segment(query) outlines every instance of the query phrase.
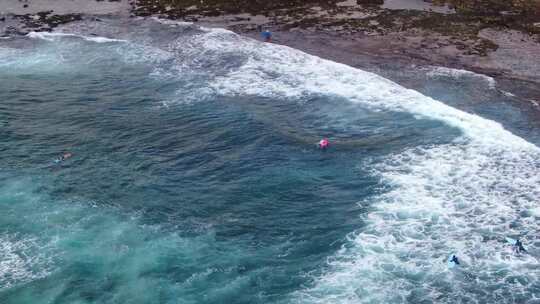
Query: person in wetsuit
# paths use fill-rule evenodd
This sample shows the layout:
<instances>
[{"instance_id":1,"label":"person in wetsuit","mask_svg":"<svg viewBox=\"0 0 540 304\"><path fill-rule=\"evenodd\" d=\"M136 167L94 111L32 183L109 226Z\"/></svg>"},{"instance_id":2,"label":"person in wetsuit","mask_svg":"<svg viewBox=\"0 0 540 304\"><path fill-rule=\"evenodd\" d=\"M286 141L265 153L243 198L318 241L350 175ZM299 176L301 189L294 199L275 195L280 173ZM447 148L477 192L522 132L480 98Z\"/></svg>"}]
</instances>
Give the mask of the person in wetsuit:
<instances>
[{"instance_id":1,"label":"person in wetsuit","mask_svg":"<svg viewBox=\"0 0 540 304\"><path fill-rule=\"evenodd\" d=\"M523 253L527 252L525 248L524 249L523 244L518 238L513 246L514 251L519 254L519 253Z\"/></svg>"},{"instance_id":2,"label":"person in wetsuit","mask_svg":"<svg viewBox=\"0 0 540 304\"><path fill-rule=\"evenodd\" d=\"M271 42L272 37L272 33L268 30L264 30L261 34L262 37L265 42Z\"/></svg>"},{"instance_id":3,"label":"person in wetsuit","mask_svg":"<svg viewBox=\"0 0 540 304\"><path fill-rule=\"evenodd\" d=\"M59 163L64 161L72 157L74 155L70 152L66 152L64 153L56 159L55 158L55 163Z\"/></svg>"}]
</instances>

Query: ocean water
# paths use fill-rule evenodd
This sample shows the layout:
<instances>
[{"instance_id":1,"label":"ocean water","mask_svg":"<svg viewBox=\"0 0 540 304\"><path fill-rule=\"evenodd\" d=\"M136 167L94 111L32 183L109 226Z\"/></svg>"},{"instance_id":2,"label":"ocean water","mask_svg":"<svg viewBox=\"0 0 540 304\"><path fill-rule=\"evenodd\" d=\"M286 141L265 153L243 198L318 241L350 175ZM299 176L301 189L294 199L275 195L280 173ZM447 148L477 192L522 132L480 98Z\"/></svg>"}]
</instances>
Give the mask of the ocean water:
<instances>
[{"instance_id":1,"label":"ocean water","mask_svg":"<svg viewBox=\"0 0 540 304\"><path fill-rule=\"evenodd\" d=\"M63 34L36 33L0 41L0 291L0 303L540 303L539 231L540 207L538 128L524 111L488 77L462 71L425 67L412 72L425 95L368 72L324 60L284 46L261 43L226 31L152 19L85 21L63 28ZM516 255L504 238L521 238L529 254ZM329 137L333 146L325 152L314 146L321 137ZM447 268L446 257L455 253L462 262L459 267ZM53 161L66 150L74 156L58 164Z\"/></svg>"}]
</instances>

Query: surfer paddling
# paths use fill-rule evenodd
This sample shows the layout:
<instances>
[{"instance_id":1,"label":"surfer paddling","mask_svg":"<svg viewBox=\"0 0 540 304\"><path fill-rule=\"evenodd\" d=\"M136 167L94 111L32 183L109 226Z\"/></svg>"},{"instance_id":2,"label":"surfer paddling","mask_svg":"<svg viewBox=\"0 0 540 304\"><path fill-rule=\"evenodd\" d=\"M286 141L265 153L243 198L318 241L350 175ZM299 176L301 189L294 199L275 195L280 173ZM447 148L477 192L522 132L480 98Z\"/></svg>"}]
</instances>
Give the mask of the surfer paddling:
<instances>
[{"instance_id":1,"label":"surfer paddling","mask_svg":"<svg viewBox=\"0 0 540 304\"><path fill-rule=\"evenodd\" d=\"M456 265L460 265L460 263L458 257L456 255L452 255L449 261L450 262L455 264Z\"/></svg>"},{"instance_id":2,"label":"surfer paddling","mask_svg":"<svg viewBox=\"0 0 540 304\"><path fill-rule=\"evenodd\" d=\"M54 163L59 163L64 161L72 157L74 155L70 152L64 152L62 155L55 159Z\"/></svg>"},{"instance_id":3,"label":"surfer paddling","mask_svg":"<svg viewBox=\"0 0 540 304\"><path fill-rule=\"evenodd\" d=\"M325 138L321 139L318 143L318 145L317 143L319 149L325 150L330 147L329 146L330 144L328 139Z\"/></svg>"}]
</instances>

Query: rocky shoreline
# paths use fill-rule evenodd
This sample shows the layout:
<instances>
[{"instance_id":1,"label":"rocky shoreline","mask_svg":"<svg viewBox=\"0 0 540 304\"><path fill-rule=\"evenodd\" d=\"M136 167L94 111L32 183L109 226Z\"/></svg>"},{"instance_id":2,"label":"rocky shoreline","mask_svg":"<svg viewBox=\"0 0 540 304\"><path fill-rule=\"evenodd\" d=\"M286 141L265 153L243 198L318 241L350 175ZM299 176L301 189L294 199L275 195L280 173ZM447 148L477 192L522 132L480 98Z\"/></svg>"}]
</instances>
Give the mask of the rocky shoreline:
<instances>
[{"instance_id":1,"label":"rocky shoreline","mask_svg":"<svg viewBox=\"0 0 540 304\"><path fill-rule=\"evenodd\" d=\"M206 1L140 0L136 1L116 0L86 1L84 7L70 1L33 0L9 1L9 6L0 0L0 36L23 35L31 31L50 31L60 25L90 17L99 22L99 15L117 15L136 17L156 16L169 19L195 22L208 27L223 27L260 40L259 29L264 28L273 32L273 42L287 45L335 61L370 70L378 69L375 64L370 64L379 58L428 65L435 65L468 70L496 77L535 83L540 83L540 17L530 16L526 18L507 12L496 14L462 14L449 7L434 6L421 0L410 0L284 1L260 2L250 1ZM71 7L61 4L70 2ZM43 6L49 9L42 11Z\"/></svg>"}]
</instances>

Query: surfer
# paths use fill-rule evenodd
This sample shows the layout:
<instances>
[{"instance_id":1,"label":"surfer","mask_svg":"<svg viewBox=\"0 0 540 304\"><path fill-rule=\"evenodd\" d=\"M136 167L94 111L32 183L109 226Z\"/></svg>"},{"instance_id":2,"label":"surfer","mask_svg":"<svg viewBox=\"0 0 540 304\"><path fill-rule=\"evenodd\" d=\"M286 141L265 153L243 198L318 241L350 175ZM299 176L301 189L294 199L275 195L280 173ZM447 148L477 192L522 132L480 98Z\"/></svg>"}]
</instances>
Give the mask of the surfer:
<instances>
[{"instance_id":1,"label":"surfer","mask_svg":"<svg viewBox=\"0 0 540 304\"><path fill-rule=\"evenodd\" d=\"M56 159L55 158L55 163L59 163L64 161L72 157L74 155L70 152L64 152L63 154Z\"/></svg>"},{"instance_id":2,"label":"surfer","mask_svg":"<svg viewBox=\"0 0 540 304\"><path fill-rule=\"evenodd\" d=\"M271 42L272 34L269 30L264 30L261 34L261 35L263 38L265 42Z\"/></svg>"},{"instance_id":3,"label":"surfer","mask_svg":"<svg viewBox=\"0 0 540 304\"><path fill-rule=\"evenodd\" d=\"M527 252L525 248L524 249L523 244L518 238L515 243L513 245L513 250L518 254Z\"/></svg>"},{"instance_id":4,"label":"surfer","mask_svg":"<svg viewBox=\"0 0 540 304\"><path fill-rule=\"evenodd\" d=\"M326 149L329 147L329 140L325 138L324 138L320 140L318 144L319 149L325 150Z\"/></svg>"},{"instance_id":5,"label":"surfer","mask_svg":"<svg viewBox=\"0 0 540 304\"><path fill-rule=\"evenodd\" d=\"M449 263L454 263L456 265L460 265L459 259L458 259L456 255L452 255L450 259L449 258Z\"/></svg>"}]
</instances>

